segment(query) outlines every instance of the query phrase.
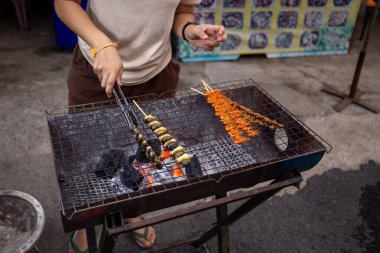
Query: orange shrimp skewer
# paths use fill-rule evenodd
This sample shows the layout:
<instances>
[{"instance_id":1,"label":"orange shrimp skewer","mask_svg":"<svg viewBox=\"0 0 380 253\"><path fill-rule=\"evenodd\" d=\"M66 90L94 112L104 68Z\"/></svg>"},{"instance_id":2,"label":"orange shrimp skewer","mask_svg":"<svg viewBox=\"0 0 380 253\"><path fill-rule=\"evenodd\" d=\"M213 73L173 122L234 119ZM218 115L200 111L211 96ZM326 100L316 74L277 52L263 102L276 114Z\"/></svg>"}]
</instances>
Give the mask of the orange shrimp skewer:
<instances>
[{"instance_id":1,"label":"orange shrimp skewer","mask_svg":"<svg viewBox=\"0 0 380 253\"><path fill-rule=\"evenodd\" d=\"M259 134L258 130L254 128L253 124L264 126L271 128L280 128L285 127L279 123L249 109L231 100L227 97L219 90L207 90L205 94L207 102L213 106L215 110L215 114L220 117L221 120L224 124L226 130L233 139L236 144L245 143L243 142L249 141L249 137L253 137Z\"/></svg>"}]
</instances>

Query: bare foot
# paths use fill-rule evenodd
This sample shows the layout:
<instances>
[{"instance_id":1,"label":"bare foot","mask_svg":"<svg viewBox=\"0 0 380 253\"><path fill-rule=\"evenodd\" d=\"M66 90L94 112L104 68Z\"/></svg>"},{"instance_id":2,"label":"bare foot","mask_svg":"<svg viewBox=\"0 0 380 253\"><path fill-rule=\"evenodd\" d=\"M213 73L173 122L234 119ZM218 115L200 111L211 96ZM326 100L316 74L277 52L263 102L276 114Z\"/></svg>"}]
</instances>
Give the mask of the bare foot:
<instances>
[{"instance_id":1,"label":"bare foot","mask_svg":"<svg viewBox=\"0 0 380 253\"><path fill-rule=\"evenodd\" d=\"M76 231L76 234L73 241L74 243L80 251L85 251L88 247L87 242L87 238L85 229L80 230ZM75 253L71 245L71 243L69 249L68 253Z\"/></svg>"},{"instance_id":2,"label":"bare foot","mask_svg":"<svg viewBox=\"0 0 380 253\"><path fill-rule=\"evenodd\" d=\"M156 232L154 228L152 227L146 227L148 228L143 228L135 230L135 232L133 235L136 242L140 247L145 248L149 248L153 246L155 242L156 238ZM130 218L126 219L128 223L131 223L140 221L143 219L140 217L136 217L138 218ZM148 235L144 236L146 232L147 234ZM146 230L146 229L148 229L147 233ZM139 236L136 236L137 233Z\"/></svg>"}]
</instances>

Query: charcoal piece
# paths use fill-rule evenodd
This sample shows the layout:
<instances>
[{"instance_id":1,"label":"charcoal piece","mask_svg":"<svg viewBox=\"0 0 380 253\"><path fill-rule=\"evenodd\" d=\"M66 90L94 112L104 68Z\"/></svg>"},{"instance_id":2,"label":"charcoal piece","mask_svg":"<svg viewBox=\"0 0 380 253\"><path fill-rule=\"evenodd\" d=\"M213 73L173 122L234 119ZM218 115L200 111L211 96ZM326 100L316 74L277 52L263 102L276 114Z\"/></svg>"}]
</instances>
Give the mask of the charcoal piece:
<instances>
[{"instance_id":1,"label":"charcoal piece","mask_svg":"<svg viewBox=\"0 0 380 253\"><path fill-rule=\"evenodd\" d=\"M160 156L161 152L161 144L158 139L153 139L148 141L149 147L150 145L152 149L157 156ZM146 152L140 147L139 147L136 153L136 158L138 162L150 162L150 161L146 155Z\"/></svg>"},{"instance_id":2,"label":"charcoal piece","mask_svg":"<svg viewBox=\"0 0 380 253\"><path fill-rule=\"evenodd\" d=\"M125 156L123 150L118 150L112 149L107 152L103 154L100 161L96 166L95 172L96 176L106 178L111 178L116 174L117 170L123 167L124 163Z\"/></svg>"},{"instance_id":3,"label":"charcoal piece","mask_svg":"<svg viewBox=\"0 0 380 253\"><path fill-rule=\"evenodd\" d=\"M119 169L119 173L121 181L127 188L130 188L136 191L139 189L139 185L140 185L143 179L143 176L134 168L133 163L136 157L137 156L132 156L127 160L126 158L123 167Z\"/></svg>"},{"instance_id":4,"label":"charcoal piece","mask_svg":"<svg viewBox=\"0 0 380 253\"><path fill-rule=\"evenodd\" d=\"M199 160L198 159L196 156L197 155L193 155L191 162L185 165L182 165L185 167L186 177L189 179L195 178L203 176L203 175Z\"/></svg>"}]
</instances>

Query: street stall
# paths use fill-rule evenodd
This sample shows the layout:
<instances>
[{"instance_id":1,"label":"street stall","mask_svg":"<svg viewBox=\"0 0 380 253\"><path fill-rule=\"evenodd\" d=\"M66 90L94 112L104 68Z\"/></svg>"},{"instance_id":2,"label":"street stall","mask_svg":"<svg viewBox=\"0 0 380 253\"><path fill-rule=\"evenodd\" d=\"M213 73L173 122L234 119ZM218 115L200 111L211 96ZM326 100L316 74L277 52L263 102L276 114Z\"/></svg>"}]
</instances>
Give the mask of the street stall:
<instances>
[{"instance_id":1,"label":"street stall","mask_svg":"<svg viewBox=\"0 0 380 253\"><path fill-rule=\"evenodd\" d=\"M219 48L213 52L206 51L192 47L181 39L178 43L179 48L178 57L185 61L236 59L241 55L254 54L265 54L269 57L276 57L310 55L347 54L361 1L356 0L246 0L232 1L228 0L204 0L196 8L196 22L213 24L224 25L228 33L228 40Z\"/></svg>"},{"instance_id":2,"label":"street stall","mask_svg":"<svg viewBox=\"0 0 380 253\"><path fill-rule=\"evenodd\" d=\"M116 100L51 110L47 114L47 118L61 199L61 213L63 226L66 232L86 228L90 252L112 252L117 236L135 229L181 217L215 207L218 221L204 234L167 247L190 244L197 248L218 234L219 252L229 252L229 226L282 189L289 186L298 186L302 179L300 172L313 168L331 148L325 141L288 111L252 80L237 81L210 85L203 82L203 86L184 92L168 92L158 96L154 95L126 98L117 87L113 91ZM210 196L216 196L213 200L193 206L166 212L132 224L126 224L122 221L128 216L136 216L201 199ZM229 215L227 204L241 199L249 199ZM103 225L100 241L97 245L94 225ZM249 188L265 181L264 186L230 194L234 189Z\"/></svg>"}]
</instances>

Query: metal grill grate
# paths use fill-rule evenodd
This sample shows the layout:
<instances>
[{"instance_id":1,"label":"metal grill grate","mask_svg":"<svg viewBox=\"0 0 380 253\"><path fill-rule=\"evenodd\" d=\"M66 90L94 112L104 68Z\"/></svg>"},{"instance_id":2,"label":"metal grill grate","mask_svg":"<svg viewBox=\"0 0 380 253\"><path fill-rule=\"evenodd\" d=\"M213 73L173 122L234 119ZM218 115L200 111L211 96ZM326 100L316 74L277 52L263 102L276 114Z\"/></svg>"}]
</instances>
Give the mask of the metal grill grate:
<instances>
[{"instance_id":1,"label":"metal grill grate","mask_svg":"<svg viewBox=\"0 0 380 253\"><path fill-rule=\"evenodd\" d=\"M48 122L61 194L63 211L68 217L78 211L123 200L141 198L147 195L182 187L211 179L218 182L228 175L261 166L276 163L315 152L325 151L328 144L296 118L251 80L224 83L218 85L229 98L284 125L286 134L278 135L272 130L264 127L259 127L260 134L244 144L234 144L219 118L214 114L214 110L202 95L181 91L173 98L174 92L163 93L160 97L149 95L134 98L146 112L156 116L169 131L189 153L197 156L200 162L203 176L197 177L182 176L176 177L172 176L173 164L164 164L163 170L151 170L150 178L154 178L154 183L149 182L149 178L145 175L138 189L127 188L121 181L119 174L98 177L94 173L104 154L113 149L122 150L127 157L135 154L138 148L132 133L128 129L120 109L114 101L57 109L47 113ZM142 120L143 116L139 110L132 105L133 112L137 115L138 128L147 140L157 138ZM310 169L306 167L297 169Z\"/></svg>"}]
</instances>

